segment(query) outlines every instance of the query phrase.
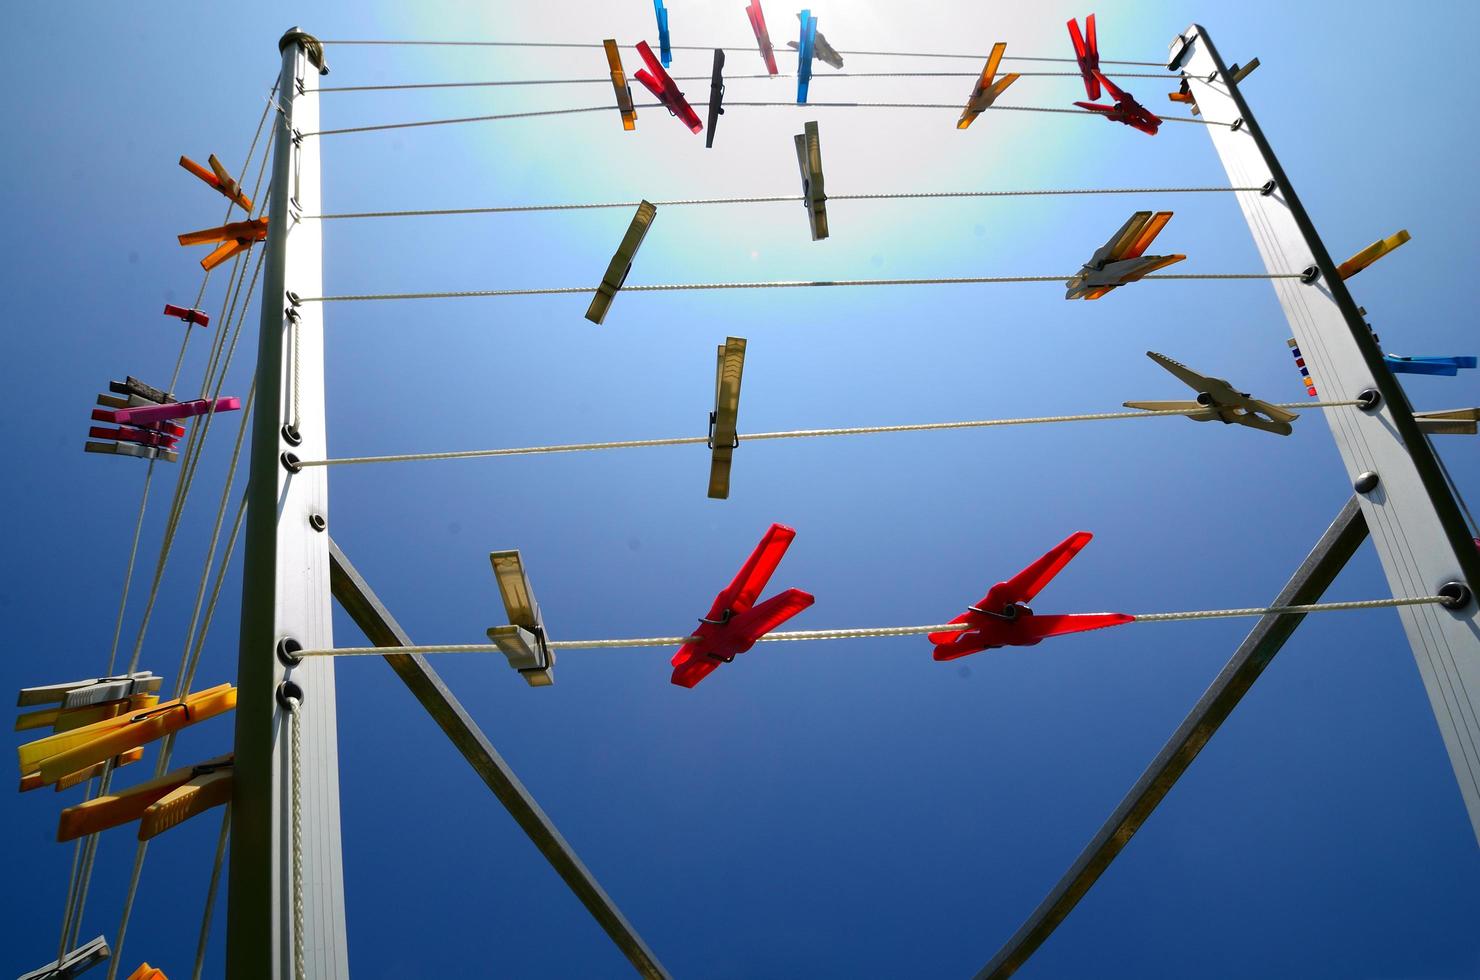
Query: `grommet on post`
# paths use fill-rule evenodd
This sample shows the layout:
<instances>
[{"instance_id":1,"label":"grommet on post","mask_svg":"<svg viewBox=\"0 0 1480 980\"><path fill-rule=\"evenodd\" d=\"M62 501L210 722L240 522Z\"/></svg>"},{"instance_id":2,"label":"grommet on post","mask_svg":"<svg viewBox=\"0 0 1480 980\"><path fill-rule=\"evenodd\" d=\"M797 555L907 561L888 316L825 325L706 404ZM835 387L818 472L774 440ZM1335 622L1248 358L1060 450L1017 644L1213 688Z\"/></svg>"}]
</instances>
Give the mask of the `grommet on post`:
<instances>
[{"instance_id":1,"label":"grommet on post","mask_svg":"<svg viewBox=\"0 0 1480 980\"><path fill-rule=\"evenodd\" d=\"M1458 610L1468 605L1472 597L1471 589L1464 582L1454 581L1446 584L1438 590L1437 594L1443 598L1442 606L1450 610Z\"/></svg>"},{"instance_id":2,"label":"grommet on post","mask_svg":"<svg viewBox=\"0 0 1480 980\"><path fill-rule=\"evenodd\" d=\"M1233 122L1230 127L1231 131L1236 132L1240 130L1243 126L1244 122L1242 116Z\"/></svg>"},{"instance_id":3,"label":"grommet on post","mask_svg":"<svg viewBox=\"0 0 1480 980\"><path fill-rule=\"evenodd\" d=\"M1320 270L1316 265L1312 264L1303 271L1300 277L1302 282L1308 284L1313 283L1319 279L1320 275Z\"/></svg>"},{"instance_id":4,"label":"grommet on post","mask_svg":"<svg viewBox=\"0 0 1480 980\"><path fill-rule=\"evenodd\" d=\"M280 430L281 436L285 442L293 446L299 446L302 442L302 437L298 429L290 423L284 423Z\"/></svg>"},{"instance_id":5,"label":"grommet on post","mask_svg":"<svg viewBox=\"0 0 1480 980\"><path fill-rule=\"evenodd\" d=\"M309 515L308 522L312 529L318 532L322 532L326 530L327 526L327 520L321 515L316 513Z\"/></svg>"},{"instance_id":6,"label":"grommet on post","mask_svg":"<svg viewBox=\"0 0 1480 980\"><path fill-rule=\"evenodd\" d=\"M1369 493L1377 487L1380 481L1380 477L1376 472L1370 471L1366 471L1358 475L1353 485L1354 490L1358 493L1365 494Z\"/></svg>"},{"instance_id":7,"label":"grommet on post","mask_svg":"<svg viewBox=\"0 0 1480 980\"><path fill-rule=\"evenodd\" d=\"M292 306L296 308L301 305L301 298L293 291L290 290L285 292L286 297Z\"/></svg>"},{"instance_id":8,"label":"grommet on post","mask_svg":"<svg viewBox=\"0 0 1480 980\"><path fill-rule=\"evenodd\" d=\"M1382 399L1381 393L1376 388L1367 388L1358 393L1356 397L1357 406L1364 412L1370 412L1375 410L1381 405Z\"/></svg>"},{"instance_id":9,"label":"grommet on post","mask_svg":"<svg viewBox=\"0 0 1480 980\"><path fill-rule=\"evenodd\" d=\"M276 701L283 710L290 712L294 712L303 704L305 695L303 689L294 680L286 679L278 685L275 694Z\"/></svg>"},{"instance_id":10,"label":"grommet on post","mask_svg":"<svg viewBox=\"0 0 1480 980\"><path fill-rule=\"evenodd\" d=\"M1277 184L1275 180L1271 179L1264 183L1260 190L1261 196L1271 196L1277 188Z\"/></svg>"},{"instance_id":11,"label":"grommet on post","mask_svg":"<svg viewBox=\"0 0 1480 980\"><path fill-rule=\"evenodd\" d=\"M304 648L299 642L291 637L282 637L276 645L276 657L284 667L291 668L298 666L302 662L302 658L296 655Z\"/></svg>"},{"instance_id":12,"label":"grommet on post","mask_svg":"<svg viewBox=\"0 0 1480 980\"><path fill-rule=\"evenodd\" d=\"M280 461L284 468L293 474L301 471L302 467L300 459L294 453L285 451L280 456Z\"/></svg>"}]
</instances>

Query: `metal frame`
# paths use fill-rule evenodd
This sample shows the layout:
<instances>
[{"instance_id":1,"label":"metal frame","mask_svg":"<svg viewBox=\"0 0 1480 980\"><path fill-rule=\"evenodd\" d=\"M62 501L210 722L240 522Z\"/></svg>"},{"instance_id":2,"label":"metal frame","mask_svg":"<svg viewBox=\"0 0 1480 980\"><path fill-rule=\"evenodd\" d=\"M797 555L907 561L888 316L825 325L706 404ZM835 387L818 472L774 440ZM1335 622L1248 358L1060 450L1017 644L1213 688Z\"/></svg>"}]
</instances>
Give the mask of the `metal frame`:
<instances>
[{"instance_id":1,"label":"metal frame","mask_svg":"<svg viewBox=\"0 0 1480 980\"><path fill-rule=\"evenodd\" d=\"M1242 95L1203 27L1193 25L1173 43L1177 58L1168 68L1182 69L1208 131L1233 187L1252 187L1273 181L1269 192L1236 195L1266 268L1272 273L1313 268L1312 281L1271 280L1301 350L1322 390L1337 398L1356 398L1367 390L1380 396L1370 408L1334 408L1324 412L1353 485L1359 487L1363 510L1393 596L1432 595L1451 583L1467 584L1472 596L1480 593L1480 556L1432 447L1419 428L1403 390L1384 365L1378 345ZM1478 840L1480 833L1480 642L1474 598L1455 610L1436 605L1402 607L1398 610ZM1360 478L1375 473L1377 481Z\"/></svg>"},{"instance_id":2,"label":"metal frame","mask_svg":"<svg viewBox=\"0 0 1480 980\"><path fill-rule=\"evenodd\" d=\"M301 648L332 646L328 542L321 525L327 517L327 480L323 467L289 470L282 454L296 452L316 459L325 454L321 303L294 307L292 295L321 295L321 222L298 222L297 215L320 213L318 141L295 135L319 130L318 95L302 83L317 76L304 43L318 44L294 29L281 40L282 67L273 116L274 149L263 285L245 541L235 749L236 763L228 889L227 976L244 980L293 977L294 944L290 736L288 714L275 699L279 685L289 676L301 690L303 914L306 973L317 978L348 977L340 839L334 665L329 657L290 667L275 654L280 642L297 642ZM296 414L300 424L296 433L289 427Z\"/></svg>"}]
</instances>

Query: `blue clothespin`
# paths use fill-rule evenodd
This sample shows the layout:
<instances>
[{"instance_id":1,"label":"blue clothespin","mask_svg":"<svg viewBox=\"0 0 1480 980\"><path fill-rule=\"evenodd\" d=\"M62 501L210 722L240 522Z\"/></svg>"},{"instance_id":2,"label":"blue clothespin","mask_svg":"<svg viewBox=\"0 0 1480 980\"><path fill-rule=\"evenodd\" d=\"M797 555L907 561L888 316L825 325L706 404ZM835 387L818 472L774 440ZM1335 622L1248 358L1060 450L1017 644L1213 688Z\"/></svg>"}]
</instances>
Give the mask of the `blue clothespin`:
<instances>
[{"instance_id":1,"label":"blue clothespin","mask_svg":"<svg viewBox=\"0 0 1480 980\"><path fill-rule=\"evenodd\" d=\"M658 26L660 46L660 61L664 68L671 66L672 56L668 17L668 12L664 6L662 0L653 0Z\"/></svg>"},{"instance_id":2,"label":"blue clothespin","mask_svg":"<svg viewBox=\"0 0 1480 980\"><path fill-rule=\"evenodd\" d=\"M815 41L817 33L817 18L811 14L809 9L803 9L798 15L801 22L800 36L798 45L797 104L806 104L814 56Z\"/></svg>"},{"instance_id":3,"label":"blue clothespin","mask_svg":"<svg viewBox=\"0 0 1480 980\"><path fill-rule=\"evenodd\" d=\"M1413 357L1385 354L1383 359L1393 374L1412 374L1446 376L1456 376L1460 368L1472 369L1477 367L1477 356L1429 356Z\"/></svg>"}]
</instances>

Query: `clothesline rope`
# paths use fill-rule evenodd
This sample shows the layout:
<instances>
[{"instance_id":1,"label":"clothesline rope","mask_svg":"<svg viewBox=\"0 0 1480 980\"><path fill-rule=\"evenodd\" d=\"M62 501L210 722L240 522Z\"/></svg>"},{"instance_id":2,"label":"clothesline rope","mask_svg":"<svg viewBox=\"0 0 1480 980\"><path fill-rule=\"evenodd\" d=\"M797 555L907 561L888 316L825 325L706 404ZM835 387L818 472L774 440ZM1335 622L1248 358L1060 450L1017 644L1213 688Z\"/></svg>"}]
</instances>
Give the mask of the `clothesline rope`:
<instances>
[{"instance_id":1,"label":"clothesline rope","mask_svg":"<svg viewBox=\"0 0 1480 980\"><path fill-rule=\"evenodd\" d=\"M786 439L948 430L1020 425L1185 416L1207 411L1204 406L1195 408L1117 412L1018 418L794 430L739 434L736 439L743 442ZM550 445L544 446L337 458L303 461L300 466L324 466L478 458L704 444L709 442L708 436L684 437ZM1290 409L1351 407L1358 405L1357 400L1292 403L1280 403L1274 407Z\"/></svg>"},{"instance_id":2,"label":"clothesline rope","mask_svg":"<svg viewBox=\"0 0 1480 980\"><path fill-rule=\"evenodd\" d=\"M1362 610L1422 605L1441 605L1452 601L1448 596L1425 596L1278 606L1135 614L1134 623L1188 621L1222 618L1261 617L1268 615L1301 615L1326 612ZM757 642L793 642L910 636L963 630L962 623L945 623L915 626L790 631L772 632L760 637ZM382 656L386 654L481 653L501 652L494 644L447 644L439 645L374 647L348 647L299 651L298 657L317 657ZM553 650L677 647L697 637L667 636L661 637L552 641L546 645Z\"/></svg>"},{"instance_id":3,"label":"clothesline rope","mask_svg":"<svg viewBox=\"0 0 1480 980\"><path fill-rule=\"evenodd\" d=\"M611 84L610 75L601 77L470 81L461 82L408 83L348 86L330 86L306 89L305 93L338 93L496 87L515 87L574 84ZM830 71L824 74L812 74L811 81L828 78L978 78L981 72L864 72ZM795 73L756 73L752 74L728 74L724 76L725 83L741 80L777 79L788 83L796 78ZM1151 78L1177 82L1179 76L1161 72L1108 72L1103 75L1113 78ZM1080 71L1023 71L1013 73L1023 77L1058 77L1082 79ZM712 74L689 76L669 76L679 82L711 82Z\"/></svg>"}]
</instances>

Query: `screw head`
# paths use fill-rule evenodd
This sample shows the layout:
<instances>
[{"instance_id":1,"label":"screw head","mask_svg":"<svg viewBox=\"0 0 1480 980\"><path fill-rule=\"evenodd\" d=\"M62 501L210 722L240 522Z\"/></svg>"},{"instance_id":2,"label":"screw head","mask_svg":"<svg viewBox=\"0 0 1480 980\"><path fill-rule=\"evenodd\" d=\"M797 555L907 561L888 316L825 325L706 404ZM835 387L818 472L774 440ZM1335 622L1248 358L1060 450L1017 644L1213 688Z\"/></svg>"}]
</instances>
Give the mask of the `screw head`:
<instances>
[{"instance_id":1,"label":"screw head","mask_svg":"<svg viewBox=\"0 0 1480 980\"><path fill-rule=\"evenodd\" d=\"M1353 486L1355 491L1359 493L1365 494L1369 493L1377 487L1380 481L1380 476L1375 472L1371 471L1367 471L1360 474L1354 482Z\"/></svg>"}]
</instances>

